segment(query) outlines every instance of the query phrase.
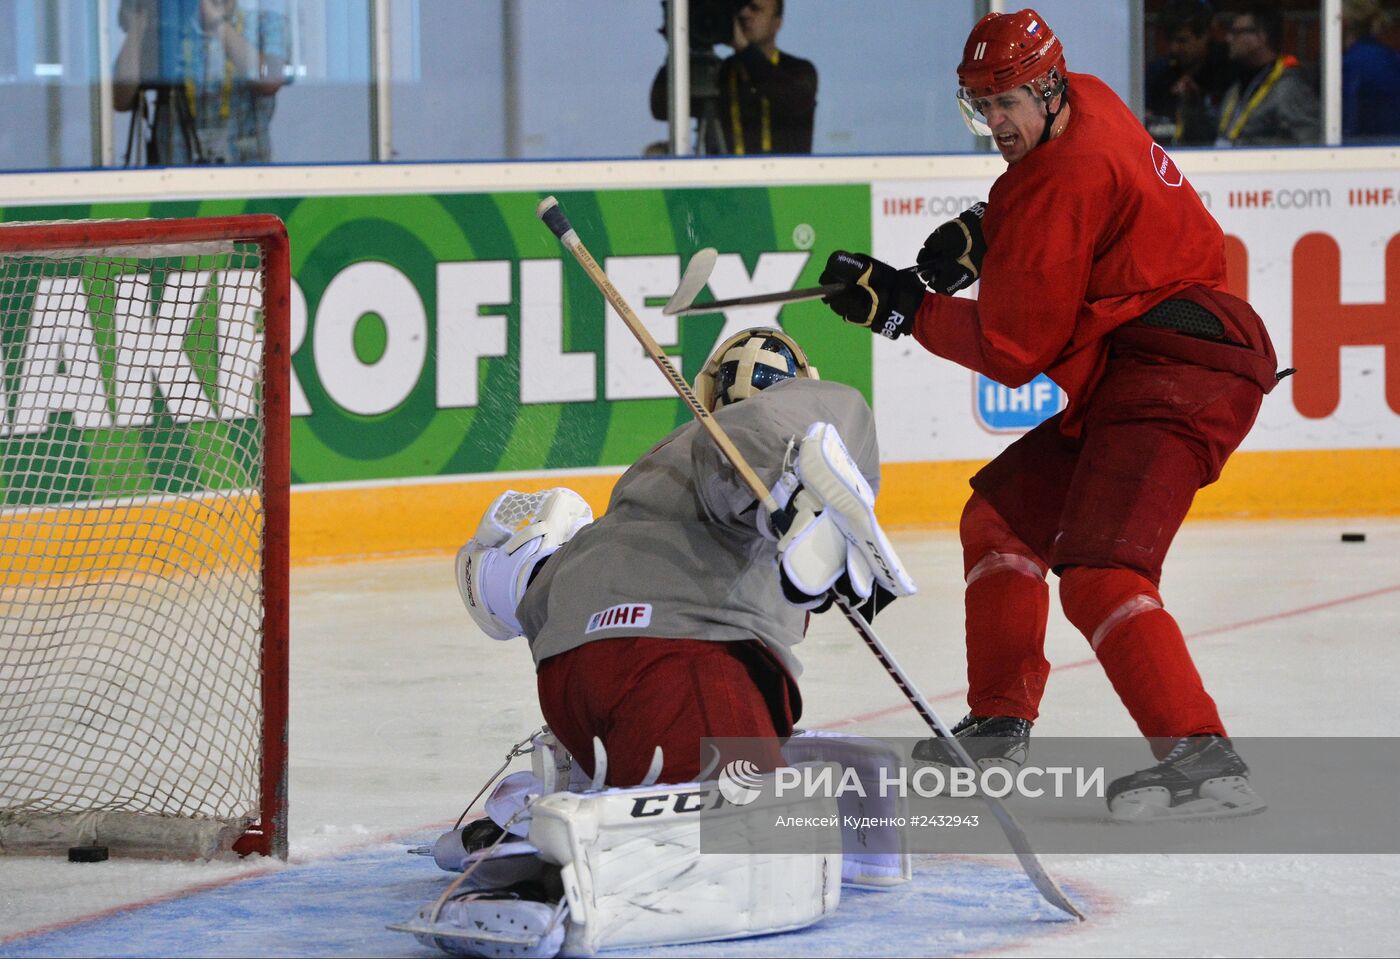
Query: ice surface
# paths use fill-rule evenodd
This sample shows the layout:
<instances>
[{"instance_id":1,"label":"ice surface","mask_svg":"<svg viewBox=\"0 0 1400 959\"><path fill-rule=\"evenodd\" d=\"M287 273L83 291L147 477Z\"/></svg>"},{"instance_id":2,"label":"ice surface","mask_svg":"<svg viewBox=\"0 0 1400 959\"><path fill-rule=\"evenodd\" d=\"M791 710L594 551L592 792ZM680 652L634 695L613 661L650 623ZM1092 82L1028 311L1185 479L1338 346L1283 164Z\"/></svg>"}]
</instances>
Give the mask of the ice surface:
<instances>
[{"instance_id":1,"label":"ice surface","mask_svg":"<svg viewBox=\"0 0 1400 959\"><path fill-rule=\"evenodd\" d=\"M0 954L208 954L428 955L408 937L379 931L445 886L448 876L402 850L451 822L511 744L541 722L525 645L494 643L476 633L456 597L450 556L304 568L293 573L290 823L293 863L71 863L49 859L0 858ZM1046 866L1091 913L1080 927L1053 921L1007 857L921 860L919 880L897 893L849 893L832 922L797 936L684 948L675 955L939 955L987 951L1011 955L1388 955L1400 952L1400 856L1112 856L1044 856ZM1400 735L1393 681L1400 666L1400 520L1365 519L1280 523L1193 523L1182 529L1162 589L1232 735ZM895 542L921 589L880 616L876 629L933 705L950 724L963 714L961 561L954 533L897 533ZM880 735L918 735L917 718L855 634L837 616L818 616L803 647L804 725ZM1064 621L1053 601L1046 653L1053 665L1037 735L1134 735L1133 726L1080 636ZM35 935L36 930L161 897L165 902ZM1340 543L1343 530L1367 532L1366 543Z\"/></svg>"}]
</instances>

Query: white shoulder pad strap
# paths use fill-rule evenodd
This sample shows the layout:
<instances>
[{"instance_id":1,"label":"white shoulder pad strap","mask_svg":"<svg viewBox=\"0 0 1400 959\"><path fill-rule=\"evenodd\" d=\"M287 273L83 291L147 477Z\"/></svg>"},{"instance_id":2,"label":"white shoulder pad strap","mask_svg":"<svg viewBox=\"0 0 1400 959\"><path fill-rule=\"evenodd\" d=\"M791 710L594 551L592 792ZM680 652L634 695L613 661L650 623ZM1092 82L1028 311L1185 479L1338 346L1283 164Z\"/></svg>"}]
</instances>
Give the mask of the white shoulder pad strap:
<instances>
[{"instance_id":1,"label":"white shoulder pad strap","mask_svg":"<svg viewBox=\"0 0 1400 959\"><path fill-rule=\"evenodd\" d=\"M810 427L799 447L796 472L806 490L816 495L826 507L823 514L829 516L877 581L897 597L915 594L917 588L879 524L874 512L874 493L851 456L834 425L818 422Z\"/></svg>"},{"instance_id":2,"label":"white shoulder pad strap","mask_svg":"<svg viewBox=\"0 0 1400 959\"><path fill-rule=\"evenodd\" d=\"M896 789L881 789L881 781L895 781L902 764L901 754L889 744L877 739L822 731L799 731L789 738L782 748L783 760L789 765L813 762L835 762L845 769L854 769L860 781L864 797L852 790L842 792L837 799L841 820L843 853L842 882L865 886L890 886L908 881L913 875L906 831L891 823L908 820L908 798Z\"/></svg>"},{"instance_id":3,"label":"white shoulder pad strap","mask_svg":"<svg viewBox=\"0 0 1400 959\"><path fill-rule=\"evenodd\" d=\"M701 855L701 816L731 813L714 782L604 790L587 794L557 793L541 797L532 806L530 839L545 860L560 864L569 915L563 954L591 955L604 948L647 947L738 938L803 928L834 911L841 897L837 854L773 854ZM823 809L836 816L835 799L824 801ZM812 800L804 800L804 810L813 809Z\"/></svg>"},{"instance_id":4,"label":"white shoulder pad strap","mask_svg":"<svg viewBox=\"0 0 1400 959\"><path fill-rule=\"evenodd\" d=\"M583 792L590 787L590 778L574 758L547 726L531 738L531 761L533 774L541 783L540 795L559 791Z\"/></svg>"}]
</instances>

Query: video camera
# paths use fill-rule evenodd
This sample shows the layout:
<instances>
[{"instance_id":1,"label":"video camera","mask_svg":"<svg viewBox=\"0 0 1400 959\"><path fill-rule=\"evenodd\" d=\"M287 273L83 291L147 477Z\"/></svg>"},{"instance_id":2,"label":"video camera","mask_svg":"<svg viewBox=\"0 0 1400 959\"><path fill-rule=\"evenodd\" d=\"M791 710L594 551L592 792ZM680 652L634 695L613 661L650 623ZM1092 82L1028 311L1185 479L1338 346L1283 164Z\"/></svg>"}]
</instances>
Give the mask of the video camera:
<instances>
[{"instance_id":1,"label":"video camera","mask_svg":"<svg viewBox=\"0 0 1400 959\"><path fill-rule=\"evenodd\" d=\"M691 0L688 13L689 41L692 49L708 49L717 44L728 44L732 42L734 30L734 21L748 0ZM664 35L670 14L670 0L661 0L663 15L662 31Z\"/></svg>"},{"instance_id":2,"label":"video camera","mask_svg":"<svg viewBox=\"0 0 1400 959\"><path fill-rule=\"evenodd\" d=\"M688 51L692 114L698 122L695 149L698 154L721 154L726 152L725 137L718 110L720 95L718 82L721 60L714 50L716 44L733 45L736 17L748 0L690 0L688 11L689 47ZM661 0L663 20L660 32L666 37L671 11L670 0Z\"/></svg>"}]
</instances>

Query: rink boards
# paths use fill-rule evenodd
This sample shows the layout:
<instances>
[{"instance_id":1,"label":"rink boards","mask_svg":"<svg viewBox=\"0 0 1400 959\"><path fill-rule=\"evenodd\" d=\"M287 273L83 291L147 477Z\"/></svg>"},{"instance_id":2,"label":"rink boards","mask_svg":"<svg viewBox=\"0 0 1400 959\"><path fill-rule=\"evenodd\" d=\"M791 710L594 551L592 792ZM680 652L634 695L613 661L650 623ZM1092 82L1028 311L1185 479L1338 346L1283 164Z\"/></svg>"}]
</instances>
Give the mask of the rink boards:
<instances>
[{"instance_id":1,"label":"rink boards","mask_svg":"<svg viewBox=\"0 0 1400 959\"><path fill-rule=\"evenodd\" d=\"M659 311L694 251L712 245L721 253L702 301L815 284L831 248L866 249L896 265L908 261L931 228L985 195L1002 164L990 156L954 156L353 167L285 167L0 176L0 214L5 220L275 213L287 222L292 248L292 551L294 560L454 548L498 491L572 484L600 511L620 470L690 417L603 299L532 214L540 195L557 193L584 241L675 363L691 381L715 343L742 327L779 324L805 344L823 375L860 388L876 409L884 467L880 514L892 526L955 523L973 471L1017 436L1064 405L1062 392L1044 377L1013 390L929 355L908 339L891 343L837 323L819 301L676 319ZM1193 517L1273 517L1400 513L1400 150L1376 149L1154 153L1166 189L1194 189L1223 226L1231 289L1247 296L1268 324L1281 364L1299 370L1266 398L1257 426L1218 483L1200 494ZM11 394L29 382L17 366L3 386Z\"/></svg>"}]
</instances>

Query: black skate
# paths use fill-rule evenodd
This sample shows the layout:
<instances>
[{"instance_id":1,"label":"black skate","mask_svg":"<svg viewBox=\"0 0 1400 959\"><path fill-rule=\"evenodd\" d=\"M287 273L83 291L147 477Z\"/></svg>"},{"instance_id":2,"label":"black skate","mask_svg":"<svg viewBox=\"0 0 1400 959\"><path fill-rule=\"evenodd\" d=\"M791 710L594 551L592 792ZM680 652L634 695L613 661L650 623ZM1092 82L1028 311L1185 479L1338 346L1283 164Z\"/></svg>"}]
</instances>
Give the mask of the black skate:
<instances>
[{"instance_id":1,"label":"black skate","mask_svg":"<svg viewBox=\"0 0 1400 959\"><path fill-rule=\"evenodd\" d=\"M471 854L494 844L501 839L504 830L489 818L484 817L468 823L461 831L461 840L465 852Z\"/></svg>"},{"instance_id":2,"label":"black skate","mask_svg":"<svg viewBox=\"0 0 1400 959\"><path fill-rule=\"evenodd\" d=\"M1249 770L1228 739L1214 736L1200 736L1179 739L1162 763L1117 779L1108 788L1107 801L1111 817L1116 820L1130 822L1234 817L1263 811L1267 806L1248 784Z\"/></svg>"},{"instance_id":3,"label":"black skate","mask_svg":"<svg viewBox=\"0 0 1400 959\"><path fill-rule=\"evenodd\" d=\"M515 868L523 861L520 857L533 855L537 850L526 839L508 834L489 818L483 817L439 836L432 846L424 846L410 851L432 856L439 867L447 871L460 872L478 860L485 859L473 877L473 886L478 876L483 877L489 885L505 885L522 877L515 875Z\"/></svg>"},{"instance_id":4,"label":"black skate","mask_svg":"<svg viewBox=\"0 0 1400 959\"><path fill-rule=\"evenodd\" d=\"M1004 716L980 717L969 714L950 730L981 769L1000 766L1014 772L1024 765L1028 757L1031 722L1020 718ZM939 737L916 742L911 757L918 763L951 767L963 765L950 747Z\"/></svg>"}]
</instances>

